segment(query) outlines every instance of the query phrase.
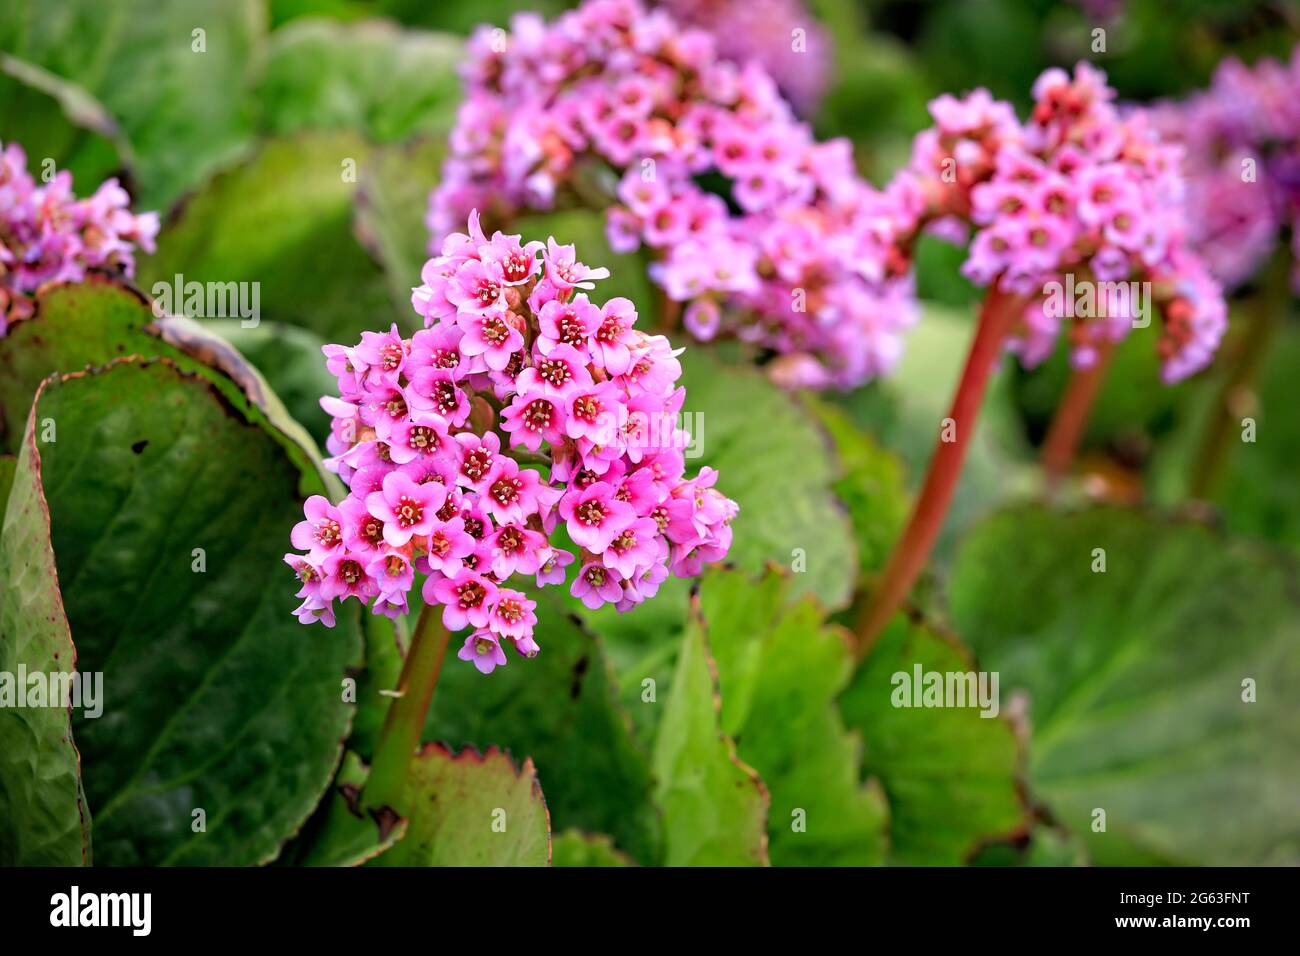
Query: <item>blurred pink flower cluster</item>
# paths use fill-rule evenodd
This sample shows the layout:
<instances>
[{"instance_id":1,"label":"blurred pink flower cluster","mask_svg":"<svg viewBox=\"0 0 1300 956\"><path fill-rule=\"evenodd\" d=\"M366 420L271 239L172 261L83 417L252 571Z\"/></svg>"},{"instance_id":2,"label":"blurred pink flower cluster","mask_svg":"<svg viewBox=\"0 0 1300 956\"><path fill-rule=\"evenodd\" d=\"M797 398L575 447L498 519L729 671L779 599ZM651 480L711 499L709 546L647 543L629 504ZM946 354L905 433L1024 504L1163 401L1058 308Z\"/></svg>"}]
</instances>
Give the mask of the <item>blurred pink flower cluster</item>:
<instances>
[{"instance_id":1,"label":"blurred pink flower cluster","mask_svg":"<svg viewBox=\"0 0 1300 956\"><path fill-rule=\"evenodd\" d=\"M1300 50L1297 46L1288 64L1267 58L1251 68L1232 58L1219 65L1209 89L1176 103L1164 103L1152 109L1153 122L1166 137L1180 141L1185 149L1184 171L1188 182L1189 238L1210 269L1225 286L1236 287L1251 278L1272 252L1284 227L1290 227L1292 257L1300 261ZM1292 285L1300 292L1300 268L1293 268Z\"/></svg>"},{"instance_id":2,"label":"blurred pink flower cluster","mask_svg":"<svg viewBox=\"0 0 1300 956\"><path fill-rule=\"evenodd\" d=\"M333 419L327 464L350 485L350 495L337 507L314 495L291 536L294 547L307 553L285 555L301 579L299 620L334 624L333 600L355 597L390 617L404 612L417 572L425 576L421 593L426 604L442 605L443 622L451 631L471 630L459 655L486 673L505 662L505 642L523 656L535 655L536 604L516 582L529 578L539 587L565 583L568 564L577 565L569 593L591 609L610 603L623 612L653 596L670 573L688 578L728 552L737 505L713 488L718 473L708 468L685 478L687 435L676 423L686 392L675 384L682 369L667 339L635 330L637 314L630 300L614 297L599 307L586 294L607 272L578 262L573 247L497 233L488 240L472 213L467 234L452 234L425 267L412 301L427 327L404 339L397 330L364 333L357 346L326 345L327 366L338 378L340 395L321 399Z\"/></svg>"},{"instance_id":3,"label":"blurred pink flower cluster","mask_svg":"<svg viewBox=\"0 0 1300 956\"><path fill-rule=\"evenodd\" d=\"M832 59L831 44L822 27L799 0L660 0L659 5L683 25L707 30L714 38L719 56L737 63L756 60L775 81L786 99L805 117L814 113L827 86Z\"/></svg>"},{"instance_id":4,"label":"blurred pink flower cluster","mask_svg":"<svg viewBox=\"0 0 1300 956\"><path fill-rule=\"evenodd\" d=\"M89 270L100 270L130 277L134 274L134 245L152 253L159 226L157 213L131 214L128 195L115 178L104 181L92 196L79 200L72 192L72 173L59 170L46 185L37 186L27 169L25 152L12 142L6 148L0 143L0 337L6 333L11 323L30 316L33 305L31 296L44 282L81 281Z\"/></svg>"},{"instance_id":5,"label":"blurred pink flower cluster","mask_svg":"<svg viewBox=\"0 0 1300 956\"><path fill-rule=\"evenodd\" d=\"M1079 63L1072 76L1059 69L1048 70L1035 82L1033 115L1021 124L1010 105L980 89L962 98L942 96L930 104L935 125L917 136L909 166L889 185L891 197L914 216L912 234L927 228L961 243L973 229L963 273L975 283L1027 298L1030 303L1009 344L1031 366L1049 355L1067 319L1073 360L1077 367L1091 366L1103 341L1116 342L1158 308L1164 321L1158 348L1165 380L1172 383L1208 364L1226 328L1226 309L1220 288L1190 248L1179 147L1161 140L1143 111L1119 112L1101 70ZM1094 297L1083 315L1059 292L1064 287L1086 289ZM1149 282L1150 302L1142 292Z\"/></svg>"},{"instance_id":6,"label":"blurred pink flower cluster","mask_svg":"<svg viewBox=\"0 0 1300 956\"><path fill-rule=\"evenodd\" d=\"M440 186L432 196L428 224L436 243L475 206L504 221L524 210L547 209L576 196L578 204L607 206L608 239L618 252L644 251L651 276L674 302L687 303L682 322L699 340L730 334L778 356L769 368L783 385L854 387L893 367L902 352L902 335L917 317L910 274L890 253L904 212L857 175L848 141L818 142L781 97L773 80L755 60L739 65L721 57L710 33L681 26L663 10L649 10L638 0L591 0L548 25L535 15L515 16L510 34L484 27L474 35L464 73L467 89Z\"/></svg>"}]
</instances>

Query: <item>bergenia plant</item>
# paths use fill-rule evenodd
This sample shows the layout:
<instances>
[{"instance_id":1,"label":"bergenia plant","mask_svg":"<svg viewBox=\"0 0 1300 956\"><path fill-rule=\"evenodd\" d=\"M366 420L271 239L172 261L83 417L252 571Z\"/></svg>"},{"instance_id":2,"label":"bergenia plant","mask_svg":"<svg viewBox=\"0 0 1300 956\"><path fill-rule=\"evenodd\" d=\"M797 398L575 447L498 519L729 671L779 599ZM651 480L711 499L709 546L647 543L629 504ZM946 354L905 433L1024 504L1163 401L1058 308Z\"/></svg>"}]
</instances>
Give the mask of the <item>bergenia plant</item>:
<instances>
[{"instance_id":1,"label":"bergenia plant","mask_svg":"<svg viewBox=\"0 0 1300 956\"><path fill-rule=\"evenodd\" d=\"M591 0L548 25L536 15L518 14L510 34L484 27L473 36L463 74L467 88L441 181L431 198L428 223L435 245L476 206L492 221L566 204L605 208L609 241L619 253L640 251L667 300L662 318L672 325L682 305L681 322L697 340L733 335L760 350L776 380L791 386L852 388L892 368L901 354L903 333L918 316L908 264L889 257L907 212L856 174L848 141L819 142L783 100L773 79L752 59L740 66L720 56L710 33L681 26L662 10L647 10L639 0Z\"/></svg>"},{"instance_id":2,"label":"bergenia plant","mask_svg":"<svg viewBox=\"0 0 1300 956\"><path fill-rule=\"evenodd\" d=\"M61 169L39 187L27 169L25 151L13 142L6 146L0 142L0 336L4 336L13 323L32 316L35 292L46 282L81 282L90 271L133 277L135 245L153 253L160 222L156 213L132 214L129 209L129 196L116 179L105 180L89 198L77 199L72 190L72 173Z\"/></svg>"},{"instance_id":3,"label":"bergenia plant","mask_svg":"<svg viewBox=\"0 0 1300 956\"><path fill-rule=\"evenodd\" d=\"M1183 144L1190 240L1217 279L1247 300L1215 404L1194 460L1189 489L1197 498L1210 496L1233 443L1232 434L1240 425L1239 405L1262 361L1262 355L1300 288L1300 49L1296 47L1288 64L1267 58L1250 67L1233 58L1217 67L1211 86L1181 102L1161 104L1151 110L1153 121L1164 135ZM1289 232L1290 250L1283 242Z\"/></svg>"},{"instance_id":4,"label":"bergenia plant","mask_svg":"<svg viewBox=\"0 0 1300 956\"><path fill-rule=\"evenodd\" d=\"M1151 308L1159 309L1163 324L1157 344L1165 383L1178 381L1204 367L1213 356L1226 327L1226 309L1220 287L1188 245L1179 147L1162 141L1142 112L1121 113L1101 71L1080 63L1072 76L1057 68L1046 71L1034 85L1035 106L1027 123L1019 122L1012 108L980 89L962 98L942 96L930 105L935 125L917 136L910 165L889 185L890 194L914 217L909 239L926 228L958 240L973 232L962 274L988 290L971 350L950 414L951 430L940 436L916 510L860 620L860 634L867 643L883 628L924 565L950 502L988 377L1004 346L1029 366L1044 360L1064 332L1075 368L1093 372L1068 391L1050 439L1072 450L1108 351L1134 328L1148 323Z\"/></svg>"},{"instance_id":5,"label":"bergenia plant","mask_svg":"<svg viewBox=\"0 0 1300 956\"><path fill-rule=\"evenodd\" d=\"M1183 144L1188 207L1197 214L1189 216L1188 238L1217 279L1231 289L1251 279L1275 250L1285 230L1290 229L1293 287L1300 292L1300 287L1300 192L1300 46L1286 64L1268 58L1249 68L1236 59L1225 60L1217 69L1210 87L1178 103L1161 104L1151 110L1153 122L1165 136Z\"/></svg>"},{"instance_id":6,"label":"bergenia plant","mask_svg":"<svg viewBox=\"0 0 1300 956\"><path fill-rule=\"evenodd\" d=\"M805 117L815 113L828 84L832 61L831 42L825 31L800 0L660 0L659 5L683 25L707 30L714 38L719 56L738 63L754 60L775 80L783 96Z\"/></svg>"},{"instance_id":7,"label":"bergenia plant","mask_svg":"<svg viewBox=\"0 0 1300 956\"><path fill-rule=\"evenodd\" d=\"M356 346L326 345L327 366L338 377L339 395L321 400L333 419L326 464L348 483L349 494L337 507L321 496L309 498L291 541L302 552L285 556L301 580L299 620L333 624L335 600L357 599L378 614L403 615L418 580L424 605L401 685L423 689L423 707L398 699L396 722L409 734L376 754L376 771L390 790L413 746L450 632L465 634L459 657L486 674L507 663L506 647L525 658L537 655L535 587L566 586L573 599L592 609L609 604L624 612L652 597L669 574L690 578L728 552L737 505L714 487L718 473L707 467L688 479L684 452L690 437L676 424L685 396L677 352L665 337L638 331L636 306L625 297L594 303L588 294L609 271L579 262L574 247L496 233L488 240L472 212L467 233L452 234L425 267L411 301L426 326L407 339L396 330L366 333Z\"/></svg>"}]
</instances>

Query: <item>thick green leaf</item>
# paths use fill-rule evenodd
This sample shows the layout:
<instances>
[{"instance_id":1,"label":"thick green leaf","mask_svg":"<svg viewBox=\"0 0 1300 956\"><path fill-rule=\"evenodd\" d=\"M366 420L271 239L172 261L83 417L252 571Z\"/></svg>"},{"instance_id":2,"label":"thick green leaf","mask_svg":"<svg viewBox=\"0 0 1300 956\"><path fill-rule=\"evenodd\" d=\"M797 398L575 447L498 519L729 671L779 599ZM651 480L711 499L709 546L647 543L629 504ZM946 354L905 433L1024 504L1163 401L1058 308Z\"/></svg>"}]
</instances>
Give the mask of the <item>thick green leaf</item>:
<instances>
[{"instance_id":1,"label":"thick green leaf","mask_svg":"<svg viewBox=\"0 0 1300 956\"><path fill-rule=\"evenodd\" d=\"M122 362L48 384L34 406L33 421L57 426L56 439L41 447L40 478L48 500L58 577L81 672L104 674L103 714L97 720L74 713L73 727L94 826L95 857L101 863L249 864L269 861L307 818L334 774L354 708L341 699L346 668L360 663L358 610L347 607L334 630L305 629L292 617L294 584L280 562L289 528L300 517L302 495L324 490L315 471L304 473L289 458L254 406L235 404L207 379L157 360ZM206 831L191 829L197 808L206 813Z\"/></svg>"},{"instance_id":2,"label":"thick green leaf","mask_svg":"<svg viewBox=\"0 0 1300 956\"><path fill-rule=\"evenodd\" d=\"M812 410L830 438L838 457L838 476L833 488L847 507L852 520L861 572L868 573L881 571L888 557L890 550L908 515L910 497L906 489L901 461L858 428L844 409L809 394L802 400Z\"/></svg>"},{"instance_id":3,"label":"thick green leaf","mask_svg":"<svg viewBox=\"0 0 1300 956\"><path fill-rule=\"evenodd\" d=\"M452 123L462 92L456 67L463 54L464 38L416 30L402 30L388 20L345 24L317 18L299 20L271 34L266 69L257 91L262 127L272 135L290 134L306 129L345 129L364 132L374 142L394 142L418 133L444 132Z\"/></svg>"},{"instance_id":4,"label":"thick green leaf","mask_svg":"<svg viewBox=\"0 0 1300 956\"><path fill-rule=\"evenodd\" d=\"M814 416L753 367L722 365L704 347L692 346L683 354L686 426L693 434L699 455L687 458L688 469L710 466L719 470L717 488L739 503L741 511L733 523L734 539L728 559L754 574L771 562L784 567L807 568L795 576L795 591L815 593L828 607L837 608L848 603L858 564L849 518L831 491L837 477L833 453Z\"/></svg>"},{"instance_id":5,"label":"thick green leaf","mask_svg":"<svg viewBox=\"0 0 1300 956\"><path fill-rule=\"evenodd\" d=\"M323 866L359 866L375 858L392 847L405 836L410 821L403 819L377 818L360 811L356 799L368 776L368 768L355 753L350 750L345 753L343 762L327 796L313 819L286 849L278 861L278 865Z\"/></svg>"},{"instance_id":6,"label":"thick green leaf","mask_svg":"<svg viewBox=\"0 0 1300 956\"><path fill-rule=\"evenodd\" d=\"M455 754L440 744L426 744L412 763L404 801L411 811L407 835L373 863L385 866L547 866L550 861L550 824L547 807L531 758L518 771L508 756L494 747L481 754L469 748Z\"/></svg>"},{"instance_id":7,"label":"thick green leaf","mask_svg":"<svg viewBox=\"0 0 1300 956\"><path fill-rule=\"evenodd\" d=\"M608 604L594 611L581 607L574 609L600 638L606 649L614 674L618 697L627 713L631 716L637 739L648 753L652 750L662 709L658 704L659 688L670 688L677 651L680 647L689 605L692 581L671 576L661 586L654 598L624 614Z\"/></svg>"},{"instance_id":8,"label":"thick green leaf","mask_svg":"<svg viewBox=\"0 0 1300 956\"><path fill-rule=\"evenodd\" d=\"M0 709L0 865L76 866L90 861L90 820L80 777L80 757L73 742L70 710L66 707L17 707L9 700ZM39 431L29 431L19 459L3 458L5 510L0 533L0 672L16 682L20 667L34 673L71 675L78 665L61 599L49 532L49 514L39 481L40 458Z\"/></svg>"},{"instance_id":9,"label":"thick green leaf","mask_svg":"<svg viewBox=\"0 0 1300 956\"><path fill-rule=\"evenodd\" d=\"M0 448L17 447L38 385L50 374L76 372L128 355L169 358L183 369L204 372L230 401L241 406L251 401L274 427L271 435L284 446L295 464L307 471L319 471L320 455L309 435L290 416L262 378L229 344L182 317L156 317L138 291L111 280L93 278L83 283L45 287L37 297L35 318L16 324L0 342ZM332 475L323 475L332 496L339 485Z\"/></svg>"},{"instance_id":10,"label":"thick green leaf","mask_svg":"<svg viewBox=\"0 0 1300 956\"><path fill-rule=\"evenodd\" d=\"M973 673L977 669L968 651L952 636L941 634L924 624L898 614L876 642L840 700L846 722L861 733L866 742L866 771L882 783L891 809L891 861L908 865L954 865L966 862L980 843L1028 826L1028 813L1020 794L1020 748L1006 715L989 707L987 718L978 706L943 708L895 707L896 675L905 674L911 688L919 664L923 674Z\"/></svg>"},{"instance_id":11,"label":"thick green leaf","mask_svg":"<svg viewBox=\"0 0 1300 956\"><path fill-rule=\"evenodd\" d=\"M857 735L847 730L835 702L853 672L853 657L844 631L824 623L824 613L810 596L789 603L790 577L770 571L758 582L737 571L717 569L708 571L700 590L702 608L716 662L722 701L722 731L734 737L740 758L756 769L771 792L769 830L772 862L777 865L875 865L884 862L888 812L878 784L862 785L862 744Z\"/></svg>"},{"instance_id":12,"label":"thick green leaf","mask_svg":"<svg viewBox=\"0 0 1300 956\"><path fill-rule=\"evenodd\" d=\"M659 725L654 758L657 802L663 812L666 866L755 866L769 863L766 826L769 795L757 773L738 758L734 741L723 732L715 666L710 655L698 601L693 599L691 615L678 657L673 683Z\"/></svg>"},{"instance_id":13,"label":"thick green leaf","mask_svg":"<svg viewBox=\"0 0 1300 956\"><path fill-rule=\"evenodd\" d=\"M1187 864L1294 864L1300 860L1300 807L1293 784L1300 769L1300 610L1294 561L1288 556L1225 539L1203 527L1114 508L1061 515L1032 507L999 514L970 534L960 553L951 586L954 618L986 669L999 671L1003 698L1019 688L1028 692L1031 792L1049 805L1057 822L1086 839L1089 856L1098 863L1167 862ZM1093 832L1097 810L1105 810L1106 832ZM1258 702L1245 701L1249 679Z\"/></svg>"},{"instance_id":14,"label":"thick green leaf","mask_svg":"<svg viewBox=\"0 0 1300 956\"><path fill-rule=\"evenodd\" d=\"M354 201L359 184L374 173L371 148L354 133L330 131L268 141L245 163L225 171L208 182L161 231L157 254L140 262L140 284L158 296L181 275L183 282L245 283L247 297L256 289L261 319L306 327L326 341L353 344L363 330L387 326L395 321L412 327L416 315L409 305L399 311L391 304L382 270L358 241L353 228ZM234 318L239 316L190 315L194 318ZM417 285L418 273L408 281Z\"/></svg>"},{"instance_id":15,"label":"thick green leaf","mask_svg":"<svg viewBox=\"0 0 1300 956\"><path fill-rule=\"evenodd\" d=\"M0 49L83 88L113 115L134 156L139 208L165 208L183 192L246 147L253 133L248 96L252 67L265 36L265 14L260 0L191 0L160 3L155 0L122 0L108 4L95 0L0 0ZM75 154L54 156L61 166L75 160Z\"/></svg>"},{"instance_id":16,"label":"thick green leaf","mask_svg":"<svg viewBox=\"0 0 1300 956\"><path fill-rule=\"evenodd\" d=\"M576 830L570 830L552 837L552 865L558 867L620 867L635 866L634 862L614 846L612 838L604 834L586 834Z\"/></svg>"},{"instance_id":17,"label":"thick green leaf","mask_svg":"<svg viewBox=\"0 0 1300 956\"><path fill-rule=\"evenodd\" d=\"M573 599L549 589L537 593L539 622L535 633L542 652L531 661L512 656L508 665L486 676L456 657L461 641L452 639L425 729L425 740L445 741L455 747L499 745L535 760L539 778L549 793L548 804L556 827L610 833L622 849L641 862L652 863L658 858L658 824L652 804L649 759L634 741L629 721L617 702L602 644L566 611Z\"/></svg>"}]
</instances>

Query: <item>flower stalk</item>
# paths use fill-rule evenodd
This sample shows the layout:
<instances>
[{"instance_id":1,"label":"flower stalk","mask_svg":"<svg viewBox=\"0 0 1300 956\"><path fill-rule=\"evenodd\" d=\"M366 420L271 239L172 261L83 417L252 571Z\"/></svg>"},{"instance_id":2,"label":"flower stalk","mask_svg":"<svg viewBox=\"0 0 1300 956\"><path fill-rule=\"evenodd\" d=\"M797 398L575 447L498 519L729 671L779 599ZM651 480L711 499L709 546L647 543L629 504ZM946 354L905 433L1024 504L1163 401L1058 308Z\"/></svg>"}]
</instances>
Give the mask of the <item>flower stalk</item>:
<instances>
[{"instance_id":1,"label":"flower stalk","mask_svg":"<svg viewBox=\"0 0 1300 956\"><path fill-rule=\"evenodd\" d=\"M1049 492L1054 491L1068 472L1076 455L1094 403L1116 345L1108 339L1103 338L1097 343L1095 359L1089 367L1074 370L1055 413L1040 453L1040 460L1047 482Z\"/></svg>"},{"instance_id":2,"label":"flower stalk","mask_svg":"<svg viewBox=\"0 0 1300 956\"><path fill-rule=\"evenodd\" d=\"M450 635L441 618L441 607L427 603L421 611L400 676L395 696L390 706L376 746L369 776L360 799L363 806L375 809L386 806L400 811L409 765L419 744L426 717L445 657Z\"/></svg>"},{"instance_id":3,"label":"flower stalk","mask_svg":"<svg viewBox=\"0 0 1300 956\"><path fill-rule=\"evenodd\" d=\"M999 291L995 282L985 297L974 338L948 416L931 460L923 486L903 534L894 547L883 574L864 607L855 626L858 656L864 657L908 594L928 559L942 526L953 496L990 376L997 364L1004 343L1023 300Z\"/></svg>"}]
</instances>

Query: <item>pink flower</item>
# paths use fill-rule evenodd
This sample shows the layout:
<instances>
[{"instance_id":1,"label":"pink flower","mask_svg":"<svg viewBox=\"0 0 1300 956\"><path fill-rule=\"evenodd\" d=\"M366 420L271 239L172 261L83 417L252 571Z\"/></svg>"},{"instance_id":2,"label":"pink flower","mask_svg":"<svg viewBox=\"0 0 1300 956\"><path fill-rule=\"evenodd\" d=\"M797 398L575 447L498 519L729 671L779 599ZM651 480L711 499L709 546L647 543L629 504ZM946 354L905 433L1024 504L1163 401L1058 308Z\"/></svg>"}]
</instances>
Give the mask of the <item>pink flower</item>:
<instances>
[{"instance_id":1,"label":"pink flower","mask_svg":"<svg viewBox=\"0 0 1300 956\"><path fill-rule=\"evenodd\" d=\"M339 598L355 597L363 601L379 593L378 585L366 570L367 559L361 555L356 555L343 551L335 551L326 557L322 566L322 574L323 578L319 592L321 597L328 600Z\"/></svg>"},{"instance_id":2,"label":"pink flower","mask_svg":"<svg viewBox=\"0 0 1300 956\"><path fill-rule=\"evenodd\" d=\"M589 348L592 356L612 374L620 375L627 371L631 363L630 345L634 345L637 339L632 332L632 326L638 317L635 308L631 301L620 296L608 301L600 310L601 322L590 337Z\"/></svg>"},{"instance_id":3,"label":"pink flower","mask_svg":"<svg viewBox=\"0 0 1300 956\"><path fill-rule=\"evenodd\" d=\"M657 523L651 518L647 517L634 520L610 539L609 545L601 555L606 567L616 570L623 579L632 579L638 571L648 568L654 562L660 551L660 540Z\"/></svg>"},{"instance_id":4,"label":"pink flower","mask_svg":"<svg viewBox=\"0 0 1300 956\"><path fill-rule=\"evenodd\" d=\"M409 596L421 575L420 594L451 630L474 630L459 654L486 672L504 663L503 638L525 657L537 655L535 603L517 583L564 584L568 565L580 562L583 569L569 591L592 608L612 602L621 613L648 599L671 571L684 574L726 554L735 505L714 489L715 471L687 481L676 418L684 397L676 353L665 338L636 332L631 302L616 299L602 308L536 274L551 253L568 257L573 251L495 233L489 241L474 218L467 233L451 236L423 272L426 285L415 297L429 326L405 341L392 332L365 337L360 346L326 348L327 365L339 383L339 395L321 401L332 417L329 466L349 481L349 494L337 508L315 495L290 537L305 553L285 556L302 581L298 620L333 625L335 599L358 598L374 613L397 619L409 613ZM498 318L533 349L514 348L501 369L479 349L478 334ZM500 310L483 310L470 285L452 280L501 275ZM486 272L463 269L467 262L488 262ZM570 262L568 279L584 273Z\"/></svg>"},{"instance_id":5,"label":"pink flower","mask_svg":"<svg viewBox=\"0 0 1300 956\"><path fill-rule=\"evenodd\" d=\"M580 599L585 606L594 610L607 603L617 603L622 596L623 590L620 576L614 571L594 562L587 564L581 569L570 590L572 596Z\"/></svg>"},{"instance_id":6,"label":"pink flower","mask_svg":"<svg viewBox=\"0 0 1300 956\"><path fill-rule=\"evenodd\" d=\"M304 506L305 520L296 524L291 533L291 541L294 547L304 550L309 550L315 560L320 560L323 556L340 548L343 544L342 519L339 510L330 505L327 499L319 495L313 495L307 499Z\"/></svg>"},{"instance_id":7,"label":"pink flower","mask_svg":"<svg viewBox=\"0 0 1300 956\"><path fill-rule=\"evenodd\" d=\"M522 639L531 636L533 628L537 621L535 612L536 602L527 599L526 595L518 591L503 588L498 591L497 598L489 617L489 627L495 634L513 639Z\"/></svg>"},{"instance_id":8,"label":"pink flower","mask_svg":"<svg viewBox=\"0 0 1300 956\"><path fill-rule=\"evenodd\" d=\"M433 413L416 411L393 427L389 444L389 452L392 461L402 464L413 461L420 457L446 456L455 452L458 444L450 437L445 419Z\"/></svg>"},{"instance_id":9,"label":"pink flower","mask_svg":"<svg viewBox=\"0 0 1300 956\"><path fill-rule=\"evenodd\" d=\"M447 490L443 485L434 482L418 485L403 473L394 470L384 478L381 491L366 496L366 508L374 515L384 521L383 535L386 542L394 548L405 546L414 535L428 535L438 521L437 512L446 500Z\"/></svg>"},{"instance_id":10,"label":"pink flower","mask_svg":"<svg viewBox=\"0 0 1300 956\"><path fill-rule=\"evenodd\" d=\"M476 541L465 530L465 519L458 514L428 532L424 561L427 571L440 573L453 578L461 572L463 560L476 550Z\"/></svg>"},{"instance_id":11,"label":"pink flower","mask_svg":"<svg viewBox=\"0 0 1300 956\"><path fill-rule=\"evenodd\" d=\"M574 543L596 554L603 552L614 538L630 526L637 517L630 506L615 497L613 486L599 480L582 490L570 491L560 503L559 512Z\"/></svg>"},{"instance_id":12,"label":"pink flower","mask_svg":"<svg viewBox=\"0 0 1300 956\"><path fill-rule=\"evenodd\" d=\"M524 344L523 336L513 327L504 314L495 312L487 314L461 314L456 321L465 334L459 344L461 354L471 357L482 356L488 368L497 371L505 370L513 354L520 351Z\"/></svg>"},{"instance_id":13,"label":"pink flower","mask_svg":"<svg viewBox=\"0 0 1300 956\"><path fill-rule=\"evenodd\" d=\"M530 393L517 392L511 404L502 414L502 430L511 435L511 446L521 445L535 452L543 442L558 444L564 440L564 410L559 398L549 396L540 390Z\"/></svg>"},{"instance_id":14,"label":"pink flower","mask_svg":"<svg viewBox=\"0 0 1300 956\"><path fill-rule=\"evenodd\" d=\"M535 346L544 355L548 355L559 346L568 346L578 352L585 360L588 339L598 328L601 321L600 310L590 303L585 294L578 293L570 302L551 300L542 306L538 314L541 333Z\"/></svg>"},{"instance_id":15,"label":"pink flower","mask_svg":"<svg viewBox=\"0 0 1300 956\"><path fill-rule=\"evenodd\" d=\"M470 661L482 674L489 674L498 666L505 666L508 662L496 636L487 631L479 630L467 637L462 647L457 653L459 660Z\"/></svg>"},{"instance_id":16,"label":"pink flower","mask_svg":"<svg viewBox=\"0 0 1300 956\"><path fill-rule=\"evenodd\" d=\"M490 610L496 598L498 586L485 578L468 570L462 570L457 576L426 580L423 595L427 603L435 603L444 605L443 624L453 632L469 626L480 628L487 626Z\"/></svg>"},{"instance_id":17,"label":"pink flower","mask_svg":"<svg viewBox=\"0 0 1300 956\"><path fill-rule=\"evenodd\" d=\"M619 389L610 381L588 387L576 389L570 394L565 407L565 434L572 439L586 439L598 445L608 445L617 440L618 432L626 413L626 407L621 400Z\"/></svg>"},{"instance_id":18,"label":"pink flower","mask_svg":"<svg viewBox=\"0 0 1300 956\"><path fill-rule=\"evenodd\" d=\"M576 259L575 246L557 244L553 236L547 241L547 252L545 260L547 279L559 289L569 289L575 288L594 289L594 280L606 278L610 275L608 268L591 269Z\"/></svg>"},{"instance_id":19,"label":"pink flower","mask_svg":"<svg viewBox=\"0 0 1300 956\"><path fill-rule=\"evenodd\" d=\"M498 457L484 480L483 506L497 523L521 523L538 510L538 491L540 480L538 473L530 469L521 469L517 462L510 458Z\"/></svg>"}]
</instances>

